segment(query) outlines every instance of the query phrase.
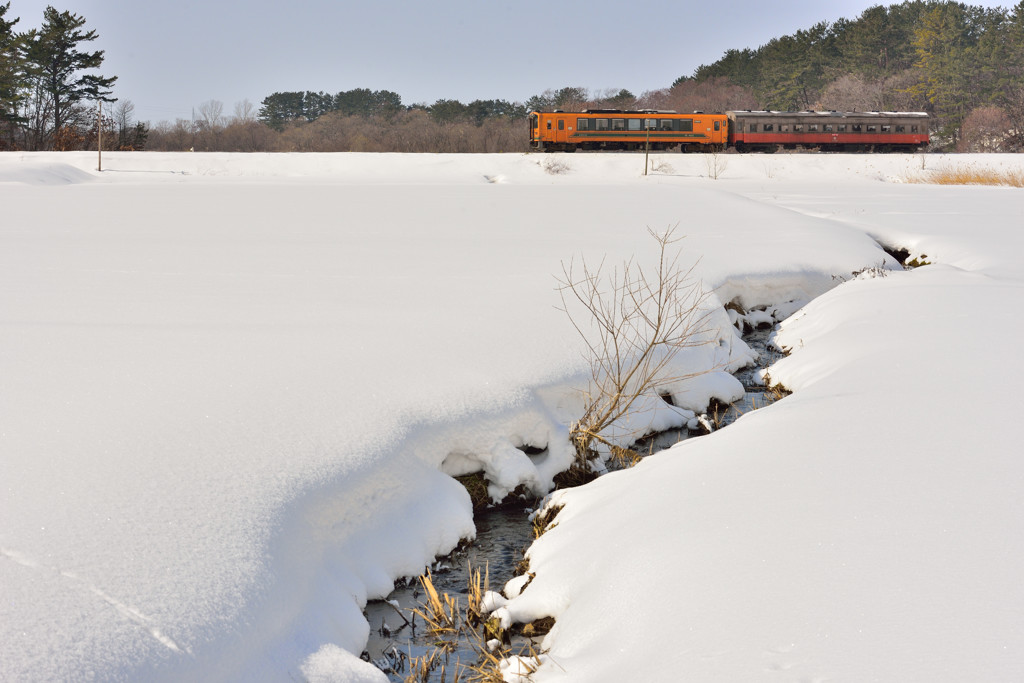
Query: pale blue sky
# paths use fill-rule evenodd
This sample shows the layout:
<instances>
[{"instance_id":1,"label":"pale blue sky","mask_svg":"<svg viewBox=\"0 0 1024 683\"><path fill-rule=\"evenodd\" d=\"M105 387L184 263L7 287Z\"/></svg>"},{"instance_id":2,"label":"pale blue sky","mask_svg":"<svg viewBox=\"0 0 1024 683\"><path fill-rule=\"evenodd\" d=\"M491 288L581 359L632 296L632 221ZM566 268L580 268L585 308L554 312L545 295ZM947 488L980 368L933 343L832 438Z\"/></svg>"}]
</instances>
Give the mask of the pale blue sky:
<instances>
[{"instance_id":1,"label":"pale blue sky","mask_svg":"<svg viewBox=\"0 0 1024 683\"><path fill-rule=\"evenodd\" d=\"M259 106L263 98L277 91L308 90L335 92L359 87L396 91L406 104L450 98L468 102L478 98L522 101L549 88L578 86L593 90L626 88L636 93L669 86L679 76L690 75L699 64L715 62L727 49L752 47L822 21L856 17L867 8L881 3L862 0L767 2L760 0L736 0L728 5L690 0L577 0L514 2L495 0L436 0L432 3L403 1L293 0L287 2L260 0L73 0L65 4L35 0L12 0L8 17L22 17L17 30L39 26L46 4L82 15L99 35L94 48L107 51L102 75L119 77L113 95L133 101L138 119L153 122L191 117L192 108L212 99L221 101L227 114L244 98ZM1008 6L997 2L968 2L988 6Z\"/></svg>"}]
</instances>

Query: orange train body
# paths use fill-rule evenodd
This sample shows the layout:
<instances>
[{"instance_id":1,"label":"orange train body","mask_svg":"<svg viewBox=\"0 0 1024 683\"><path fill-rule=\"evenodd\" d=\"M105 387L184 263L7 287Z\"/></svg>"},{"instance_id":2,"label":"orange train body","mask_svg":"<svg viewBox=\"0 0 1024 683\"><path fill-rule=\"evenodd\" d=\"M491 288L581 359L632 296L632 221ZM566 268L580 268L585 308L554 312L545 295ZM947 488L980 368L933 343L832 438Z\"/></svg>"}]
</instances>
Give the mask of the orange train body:
<instances>
[{"instance_id":1,"label":"orange train body","mask_svg":"<svg viewBox=\"0 0 1024 683\"><path fill-rule=\"evenodd\" d=\"M573 152L577 150L637 150L641 149L664 150L680 146L686 151L696 151L702 149L724 149L727 142L728 118L723 114L679 114L674 112L652 111L587 110L582 112L534 112L529 115L532 147L539 150Z\"/></svg>"}]
</instances>

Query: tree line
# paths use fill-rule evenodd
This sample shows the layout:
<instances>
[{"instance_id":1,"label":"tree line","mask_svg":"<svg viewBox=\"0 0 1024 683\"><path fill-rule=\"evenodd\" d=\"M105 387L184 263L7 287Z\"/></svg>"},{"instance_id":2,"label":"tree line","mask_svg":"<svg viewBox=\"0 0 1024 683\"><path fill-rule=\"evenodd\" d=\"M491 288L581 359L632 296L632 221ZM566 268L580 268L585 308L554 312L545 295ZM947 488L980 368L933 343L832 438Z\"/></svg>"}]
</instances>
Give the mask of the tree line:
<instances>
[{"instance_id":1,"label":"tree line","mask_svg":"<svg viewBox=\"0 0 1024 683\"><path fill-rule=\"evenodd\" d=\"M148 124L135 121L131 100L116 102L97 123L96 101L115 102L110 93L116 78L91 74L102 66L103 52L84 49L97 36L81 16L47 7L42 28L16 33L17 19L7 19L10 2L0 4L0 149L95 149L97 133L102 129L104 148L213 151L405 151L460 152L522 151L527 149L526 113L536 110L599 108L722 111L730 109L801 109L926 111L933 115L933 147L971 151L1024 150L1024 0L1010 9L990 9L947 1L908 0L899 5L869 7L858 18L819 23L756 48L730 49L718 60L677 79L670 87L636 94L624 89L593 91L573 86L547 90L524 101L476 100L465 104L453 99L406 105L397 92L359 88L337 93L302 91L272 93L257 107L247 101L236 104L231 116L216 99L201 104L192 118Z\"/></svg>"},{"instance_id":2,"label":"tree line","mask_svg":"<svg viewBox=\"0 0 1024 683\"><path fill-rule=\"evenodd\" d=\"M577 86L546 91L523 102L439 100L432 105L403 105L397 93L359 89L336 94L305 92L275 93L264 100L256 120L274 132L263 141L271 149L291 150L472 151L513 151L527 149L524 113L535 110L599 108L722 111L730 109L926 111L932 115L933 148L964 151L1019 151L1024 149L1024 0L1010 9L977 7L950 1L909 0L898 5L869 7L856 18L820 23L752 49L730 49L716 62L698 67L692 75L680 77L669 87L635 95L625 88L594 92Z\"/></svg>"}]
</instances>

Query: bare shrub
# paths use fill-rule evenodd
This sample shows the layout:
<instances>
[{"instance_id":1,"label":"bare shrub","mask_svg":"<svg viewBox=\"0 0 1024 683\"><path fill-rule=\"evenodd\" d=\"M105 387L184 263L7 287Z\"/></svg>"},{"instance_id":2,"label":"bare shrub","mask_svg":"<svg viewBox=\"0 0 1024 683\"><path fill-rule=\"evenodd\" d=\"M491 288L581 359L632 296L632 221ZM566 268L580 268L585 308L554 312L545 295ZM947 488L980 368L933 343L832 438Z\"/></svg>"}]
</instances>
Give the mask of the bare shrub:
<instances>
[{"instance_id":1,"label":"bare shrub","mask_svg":"<svg viewBox=\"0 0 1024 683\"><path fill-rule=\"evenodd\" d=\"M221 134L220 143L220 150L230 152L266 152L275 150L278 137L275 131L257 121L247 121L235 119L225 127Z\"/></svg>"},{"instance_id":2,"label":"bare shrub","mask_svg":"<svg viewBox=\"0 0 1024 683\"><path fill-rule=\"evenodd\" d=\"M1003 109L993 106L986 106L973 109L965 119L961 127L961 133L957 145L957 152L999 152L1006 151L1006 143L1009 137L1012 124L1009 117Z\"/></svg>"},{"instance_id":3,"label":"bare shrub","mask_svg":"<svg viewBox=\"0 0 1024 683\"><path fill-rule=\"evenodd\" d=\"M676 169L666 160L662 158L655 158L652 163L651 168L653 172L664 174L674 174Z\"/></svg>"},{"instance_id":4,"label":"bare shrub","mask_svg":"<svg viewBox=\"0 0 1024 683\"><path fill-rule=\"evenodd\" d=\"M571 169L570 165L562 159L557 157L547 156L540 164L542 169L550 175L562 175L568 173Z\"/></svg>"},{"instance_id":5,"label":"bare shrub","mask_svg":"<svg viewBox=\"0 0 1024 683\"><path fill-rule=\"evenodd\" d=\"M607 270L603 261L595 269L584 261L563 263L558 285L562 307L585 344L591 378L585 391L585 407L581 418L570 427L570 434L576 449L577 465L585 468L596 444L601 444L614 453L622 450L604 436L604 432L628 414L641 397L659 393L658 388L701 374L671 375L670 366L679 350L701 344L707 321L702 305L707 296L699 281L692 276L693 267L683 268L675 226L660 233L647 229L658 246L657 264L652 268L645 268L630 259L617 268Z\"/></svg>"},{"instance_id":6,"label":"bare shrub","mask_svg":"<svg viewBox=\"0 0 1024 683\"><path fill-rule=\"evenodd\" d=\"M708 177L717 180L725 171L728 165L728 161L726 157L718 152L710 152L705 155L705 162L707 169Z\"/></svg>"}]
</instances>

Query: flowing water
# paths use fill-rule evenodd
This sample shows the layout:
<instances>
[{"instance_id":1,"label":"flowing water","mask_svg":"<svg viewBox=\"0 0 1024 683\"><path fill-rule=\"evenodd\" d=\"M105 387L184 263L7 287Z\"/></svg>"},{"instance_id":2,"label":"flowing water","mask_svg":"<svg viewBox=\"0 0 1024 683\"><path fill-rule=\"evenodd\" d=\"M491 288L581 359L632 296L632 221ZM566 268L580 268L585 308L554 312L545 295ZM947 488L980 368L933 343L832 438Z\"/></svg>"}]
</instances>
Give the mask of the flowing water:
<instances>
[{"instance_id":1,"label":"flowing water","mask_svg":"<svg viewBox=\"0 0 1024 683\"><path fill-rule=\"evenodd\" d=\"M467 605L471 570L488 573L489 589L499 592L513 576L534 536L529 517L532 510L520 502L477 511L475 519L477 535L473 543L460 548L435 563L431 570L434 585L438 592L456 598L463 609ZM428 656L436 650L437 638L429 634L421 618L412 616L412 611L423 603L424 591L417 579L399 583L386 600L371 601L364 611L371 629L365 657L386 673L391 681L404 681L409 674L412 658ZM755 382L756 373L776 360L781 355L768 348L769 330L761 329L747 334L743 338L760 356L756 366L741 370L736 375L747 390L744 398L730 405L712 407L707 417L716 429L727 426L745 413L770 404L775 398ZM457 661L473 664L479 656L472 642L461 638L453 650L440 656L445 666L446 680L452 680ZM637 445L637 451L651 453L670 447L682 440L700 435L683 429L652 435ZM539 637L534 641L521 637L512 641L513 651L530 646L539 651ZM425 681L442 681L442 668L438 667Z\"/></svg>"}]
</instances>

